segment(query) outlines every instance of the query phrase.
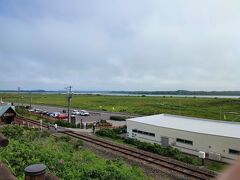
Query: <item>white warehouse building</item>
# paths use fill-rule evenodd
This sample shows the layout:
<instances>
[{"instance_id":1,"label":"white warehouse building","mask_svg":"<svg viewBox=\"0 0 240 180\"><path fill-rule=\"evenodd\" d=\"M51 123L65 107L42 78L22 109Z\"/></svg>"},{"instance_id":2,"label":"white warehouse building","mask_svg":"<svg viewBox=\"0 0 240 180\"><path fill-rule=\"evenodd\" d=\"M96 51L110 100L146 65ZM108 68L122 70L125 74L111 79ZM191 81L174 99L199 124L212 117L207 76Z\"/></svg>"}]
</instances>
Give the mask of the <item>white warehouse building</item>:
<instances>
[{"instance_id":1,"label":"white warehouse building","mask_svg":"<svg viewBox=\"0 0 240 180\"><path fill-rule=\"evenodd\" d=\"M141 117L127 119L127 132L129 138L135 138L139 140L148 142L152 143L156 143L160 144L164 146L171 146L179 149L180 151L198 156L200 151L206 152L206 158L230 163L239 158L240 152L240 123L212 120L188 117L164 114L159 114L161 115L156 115Z\"/></svg>"}]
</instances>

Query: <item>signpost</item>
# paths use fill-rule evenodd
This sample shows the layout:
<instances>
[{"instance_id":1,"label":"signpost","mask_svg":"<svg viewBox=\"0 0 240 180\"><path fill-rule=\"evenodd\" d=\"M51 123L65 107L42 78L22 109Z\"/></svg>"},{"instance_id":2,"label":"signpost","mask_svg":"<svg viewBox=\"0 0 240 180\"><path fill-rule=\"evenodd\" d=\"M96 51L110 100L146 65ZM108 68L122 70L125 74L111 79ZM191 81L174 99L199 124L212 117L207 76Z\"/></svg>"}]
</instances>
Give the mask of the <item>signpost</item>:
<instances>
[{"instance_id":1,"label":"signpost","mask_svg":"<svg viewBox=\"0 0 240 180\"><path fill-rule=\"evenodd\" d=\"M200 154L198 154L199 158L203 159L202 160L202 166L204 166L204 162L205 156L206 155L205 152L201 151L197 152Z\"/></svg>"},{"instance_id":2,"label":"signpost","mask_svg":"<svg viewBox=\"0 0 240 180\"><path fill-rule=\"evenodd\" d=\"M40 119L40 129L42 132L42 119Z\"/></svg>"}]
</instances>

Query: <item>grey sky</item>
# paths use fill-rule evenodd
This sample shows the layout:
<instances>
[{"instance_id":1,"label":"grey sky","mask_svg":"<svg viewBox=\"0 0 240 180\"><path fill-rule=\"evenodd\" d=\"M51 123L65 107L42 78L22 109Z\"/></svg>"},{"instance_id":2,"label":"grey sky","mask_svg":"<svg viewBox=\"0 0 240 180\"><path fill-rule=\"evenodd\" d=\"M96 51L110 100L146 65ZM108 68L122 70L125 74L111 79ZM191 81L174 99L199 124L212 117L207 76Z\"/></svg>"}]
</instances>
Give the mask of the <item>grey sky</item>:
<instances>
[{"instance_id":1,"label":"grey sky","mask_svg":"<svg viewBox=\"0 0 240 180\"><path fill-rule=\"evenodd\" d=\"M149 0L125 0L90 0L86 1L76 0L26 0L22 1L0 0L0 65L1 69L0 84L0 89L17 89L18 85L25 89L38 89L57 90L62 89L68 85L72 85L75 90L176 90L180 89L195 90L239 90L240 78L240 0L203 0L199 1L185 0Z\"/></svg>"}]
</instances>

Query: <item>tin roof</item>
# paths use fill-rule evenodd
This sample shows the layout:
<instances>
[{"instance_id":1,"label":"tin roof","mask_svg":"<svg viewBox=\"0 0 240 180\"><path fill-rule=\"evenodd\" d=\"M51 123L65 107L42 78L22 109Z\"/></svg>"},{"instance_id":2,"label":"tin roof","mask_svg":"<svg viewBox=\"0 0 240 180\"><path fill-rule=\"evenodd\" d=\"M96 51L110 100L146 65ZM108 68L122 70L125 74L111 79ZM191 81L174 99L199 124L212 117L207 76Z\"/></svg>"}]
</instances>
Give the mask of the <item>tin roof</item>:
<instances>
[{"instance_id":1,"label":"tin roof","mask_svg":"<svg viewBox=\"0 0 240 180\"><path fill-rule=\"evenodd\" d=\"M15 111L15 107L10 105L3 105L1 106L0 107L0 117L10 108Z\"/></svg>"},{"instance_id":2,"label":"tin roof","mask_svg":"<svg viewBox=\"0 0 240 180\"><path fill-rule=\"evenodd\" d=\"M198 118L189 117L173 115L165 114L161 114L157 115L148 116L133 118L127 119L127 121L132 121L145 124L161 127L168 128L185 131L197 133L213 135L220 136L236 138L240 138L240 123L234 122L230 122L215 120L204 119Z\"/></svg>"}]
</instances>

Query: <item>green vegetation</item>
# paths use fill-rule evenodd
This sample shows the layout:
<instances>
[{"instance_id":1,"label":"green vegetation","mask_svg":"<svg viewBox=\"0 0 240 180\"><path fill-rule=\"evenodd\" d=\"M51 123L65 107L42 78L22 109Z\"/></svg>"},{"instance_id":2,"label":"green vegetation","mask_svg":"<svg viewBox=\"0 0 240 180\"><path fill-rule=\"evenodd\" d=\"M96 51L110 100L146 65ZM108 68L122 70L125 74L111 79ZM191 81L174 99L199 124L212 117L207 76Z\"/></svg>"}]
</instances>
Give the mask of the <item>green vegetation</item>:
<instances>
[{"instance_id":1,"label":"green vegetation","mask_svg":"<svg viewBox=\"0 0 240 180\"><path fill-rule=\"evenodd\" d=\"M117 128L111 129L107 128L103 128L97 131L96 130L96 135L98 135L104 137L108 137L112 139L122 139L119 135L127 132L127 127L125 124L125 126Z\"/></svg>"},{"instance_id":2,"label":"green vegetation","mask_svg":"<svg viewBox=\"0 0 240 180\"><path fill-rule=\"evenodd\" d=\"M127 133L127 127L125 124L124 126L116 128L113 129L113 131L119 135L125 133Z\"/></svg>"},{"instance_id":3,"label":"green vegetation","mask_svg":"<svg viewBox=\"0 0 240 180\"><path fill-rule=\"evenodd\" d=\"M115 96L81 95L74 95L73 97L71 106L75 108L87 109L92 110L104 110L116 112L123 112L135 114L146 115L157 114L162 113L175 114L187 116L206 118L215 119L219 119L231 121L240 121L240 103L240 99L207 98L177 97L160 96L156 97L146 96L148 97L121 96ZM50 105L55 106L67 106L66 96L61 94L33 94L32 99L34 104ZM3 99L3 101L14 102L19 102L19 96L15 93L2 93L0 95ZM29 103L29 94L22 94L23 96L22 103Z\"/></svg>"},{"instance_id":4,"label":"green vegetation","mask_svg":"<svg viewBox=\"0 0 240 180\"><path fill-rule=\"evenodd\" d=\"M153 144L145 142L142 142L138 140L134 139L126 138L128 139L124 139L123 142L129 144L133 145L138 148L143 150L151 152L164 156L171 157L178 160L191 164L198 165L198 162L195 162L191 157L186 155L182 153L178 150L174 148L170 147L162 147L161 145L157 144ZM119 136L118 132L116 129L115 131L111 129L103 128L96 132L97 135L114 139L121 139Z\"/></svg>"},{"instance_id":5,"label":"green vegetation","mask_svg":"<svg viewBox=\"0 0 240 180\"><path fill-rule=\"evenodd\" d=\"M71 123L66 121L60 120L56 120L58 121L53 122L62 127L75 128L80 128L80 124L76 125L73 123Z\"/></svg>"},{"instance_id":6,"label":"green vegetation","mask_svg":"<svg viewBox=\"0 0 240 180\"><path fill-rule=\"evenodd\" d=\"M122 116L110 116L110 120L121 121L126 121L126 118L128 117Z\"/></svg>"},{"instance_id":7,"label":"green vegetation","mask_svg":"<svg viewBox=\"0 0 240 180\"><path fill-rule=\"evenodd\" d=\"M105 128L103 128L99 130L95 133L100 136L107 137L114 139L119 139L119 136L116 134L118 133L116 133L111 129Z\"/></svg>"},{"instance_id":8,"label":"green vegetation","mask_svg":"<svg viewBox=\"0 0 240 180\"><path fill-rule=\"evenodd\" d=\"M130 94L146 96L147 95L181 95L195 95L193 96L199 95L216 96L238 96L240 95L240 91L192 91L182 90L179 90L175 91L113 91L110 93L126 94L126 95Z\"/></svg>"},{"instance_id":9,"label":"green vegetation","mask_svg":"<svg viewBox=\"0 0 240 180\"><path fill-rule=\"evenodd\" d=\"M134 139L131 139L129 138L124 140L125 143L133 145L140 149L154 153L164 156L169 157L171 157L177 160L191 164L198 165L200 165L200 161L189 156L184 154L177 149L176 148L168 147L162 147L161 145L157 144L153 144L145 142L142 142L138 140Z\"/></svg>"},{"instance_id":10,"label":"green vegetation","mask_svg":"<svg viewBox=\"0 0 240 180\"><path fill-rule=\"evenodd\" d=\"M99 136L110 138L118 141L121 140L121 143L125 143L136 147L143 150L161 155L163 156L172 158L183 162L197 166L201 166L201 160L198 158L194 156L188 155L184 153L183 153L177 149L172 147L164 147L158 144L153 144L146 142L142 142L138 140L129 138L125 139L120 137L119 134L121 134L124 130L124 126L123 128L119 128L111 130L112 129L101 129L95 133ZM210 161L206 161L205 165L208 169L216 171L220 171L225 167L223 163L214 162Z\"/></svg>"},{"instance_id":11,"label":"green vegetation","mask_svg":"<svg viewBox=\"0 0 240 180\"><path fill-rule=\"evenodd\" d=\"M125 165L121 160L103 160L91 152L82 148L79 151L79 146L82 146L82 141L72 139L68 137L61 137L55 138L45 131L41 132L33 129L28 129L28 128L10 125L0 128L0 130L10 141L9 145L5 148L0 148L0 160L4 162L12 171L18 179L24 179L23 169L28 165L36 163L45 163L49 171L57 175L62 179L101 179L106 180L121 179L126 180L131 179L148 179L139 168Z\"/></svg>"}]
</instances>

